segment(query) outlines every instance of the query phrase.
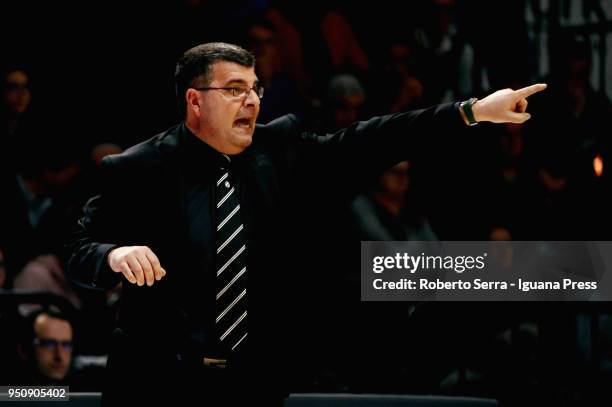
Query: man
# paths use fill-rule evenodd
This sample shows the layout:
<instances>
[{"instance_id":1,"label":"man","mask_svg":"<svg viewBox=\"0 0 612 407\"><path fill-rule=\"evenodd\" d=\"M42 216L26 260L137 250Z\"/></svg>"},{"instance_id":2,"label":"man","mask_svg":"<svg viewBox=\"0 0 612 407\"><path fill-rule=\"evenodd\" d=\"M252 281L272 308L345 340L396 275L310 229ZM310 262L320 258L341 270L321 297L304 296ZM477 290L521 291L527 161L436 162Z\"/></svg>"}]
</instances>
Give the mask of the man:
<instances>
[{"instance_id":1,"label":"man","mask_svg":"<svg viewBox=\"0 0 612 407\"><path fill-rule=\"evenodd\" d=\"M292 349L292 331L302 316L287 304L303 301L316 302L302 285L313 279L317 270L304 268L315 257L306 251L312 233L302 233L336 195L350 196L364 177L375 175L405 159L408 152L418 152L439 137L450 138L465 125L463 121L522 122L528 119L526 97L546 87L540 84L516 91L502 90L460 111L457 104L448 104L417 111L376 118L352 125L334 135L319 135L304 130L295 116L287 115L264 126L255 125L263 92L254 71L254 57L238 46L211 42L188 50L178 62L175 77L179 106L184 115L184 122L149 140L103 161L104 181L101 194L87 202L68 266L75 281L102 290L124 281L119 320L109 364L109 383L103 399L110 404L134 400L180 399L195 396L209 405L248 405L279 405L285 393L283 364L292 363L286 356L299 354L302 349Z\"/></svg>"},{"instance_id":2,"label":"man","mask_svg":"<svg viewBox=\"0 0 612 407\"><path fill-rule=\"evenodd\" d=\"M29 75L22 69L18 68L10 68L1 78L2 96L0 111L0 175L11 174L15 171L15 164L20 162L26 156L28 136L32 130L33 123L31 104L32 99L31 86Z\"/></svg>"},{"instance_id":3,"label":"man","mask_svg":"<svg viewBox=\"0 0 612 407\"><path fill-rule=\"evenodd\" d=\"M9 70L4 78L3 88L3 104L5 108L1 114L7 116L2 118L4 127L0 129L4 133L3 136L11 137L14 136L30 105L32 95L31 94L28 75L25 71L17 68Z\"/></svg>"},{"instance_id":4,"label":"man","mask_svg":"<svg viewBox=\"0 0 612 407\"><path fill-rule=\"evenodd\" d=\"M411 162L403 161L382 173L380 177L367 193L359 195L351 204L350 210L353 226L358 235L360 240L367 241L381 240L386 241L399 240L432 241L439 240L418 204L414 202L415 196L413 190L413 174L411 170Z\"/></svg>"},{"instance_id":5,"label":"man","mask_svg":"<svg viewBox=\"0 0 612 407\"><path fill-rule=\"evenodd\" d=\"M57 143L60 148L50 149L51 145L41 146L35 151L30 152L27 158L19 160L19 170L14 173L0 174L0 190L2 194L0 205L0 244L4 249L8 281L8 286L12 286L17 276L22 275L15 288L30 288L35 289L51 287L61 295L66 294L76 306L79 302L66 279L59 257L62 253L64 240L70 235L70 228L76 214L74 210L76 199L72 193L81 169L64 145ZM47 256L41 262L30 263L40 256Z\"/></svg>"},{"instance_id":6,"label":"man","mask_svg":"<svg viewBox=\"0 0 612 407\"><path fill-rule=\"evenodd\" d=\"M26 341L20 348L22 356L26 358L30 368L29 385L65 385L72 361L73 341L73 330L70 322L65 315L55 311L43 309L35 312L28 317L27 335L25 335Z\"/></svg>"}]
</instances>

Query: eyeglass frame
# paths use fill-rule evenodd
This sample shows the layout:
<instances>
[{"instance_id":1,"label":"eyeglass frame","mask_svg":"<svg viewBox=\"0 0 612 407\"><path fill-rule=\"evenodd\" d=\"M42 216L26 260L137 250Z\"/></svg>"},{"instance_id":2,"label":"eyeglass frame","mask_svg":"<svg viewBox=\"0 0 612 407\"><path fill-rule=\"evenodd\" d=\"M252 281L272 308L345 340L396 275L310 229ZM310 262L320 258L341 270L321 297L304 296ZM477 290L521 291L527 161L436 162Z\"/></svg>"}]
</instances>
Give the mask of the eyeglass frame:
<instances>
[{"instance_id":1,"label":"eyeglass frame","mask_svg":"<svg viewBox=\"0 0 612 407\"><path fill-rule=\"evenodd\" d=\"M74 348L74 341L70 340L59 341L54 339L40 338L35 338L32 343L36 346L49 350L55 349L60 347L65 350L72 351Z\"/></svg>"},{"instance_id":2,"label":"eyeglass frame","mask_svg":"<svg viewBox=\"0 0 612 407\"><path fill-rule=\"evenodd\" d=\"M233 91L237 89L246 88L243 95L232 95L232 97L239 98L247 97L253 90L260 100L264 97L264 87L258 84L256 84L251 87L245 85L239 86L213 87L194 87L192 88L199 91L218 90Z\"/></svg>"}]
</instances>

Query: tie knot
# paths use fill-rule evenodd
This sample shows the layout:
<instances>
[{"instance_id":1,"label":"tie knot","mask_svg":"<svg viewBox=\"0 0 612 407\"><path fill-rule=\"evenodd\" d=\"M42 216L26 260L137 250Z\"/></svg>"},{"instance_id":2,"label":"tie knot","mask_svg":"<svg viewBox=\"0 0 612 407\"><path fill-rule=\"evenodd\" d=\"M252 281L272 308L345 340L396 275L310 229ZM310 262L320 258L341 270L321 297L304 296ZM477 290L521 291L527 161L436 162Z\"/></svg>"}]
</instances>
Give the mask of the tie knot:
<instances>
[{"instance_id":1,"label":"tie knot","mask_svg":"<svg viewBox=\"0 0 612 407\"><path fill-rule=\"evenodd\" d=\"M231 170L231 160L229 156L225 154L221 154L218 160L219 168L221 172L227 172Z\"/></svg>"}]
</instances>

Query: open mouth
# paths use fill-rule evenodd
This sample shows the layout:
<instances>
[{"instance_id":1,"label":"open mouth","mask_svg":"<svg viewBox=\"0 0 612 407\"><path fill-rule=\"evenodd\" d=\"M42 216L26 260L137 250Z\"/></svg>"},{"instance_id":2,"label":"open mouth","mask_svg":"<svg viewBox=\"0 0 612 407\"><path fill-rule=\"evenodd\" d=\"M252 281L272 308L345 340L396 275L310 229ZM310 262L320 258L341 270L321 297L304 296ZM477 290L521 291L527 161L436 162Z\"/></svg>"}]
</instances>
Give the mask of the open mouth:
<instances>
[{"instance_id":1,"label":"open mouth","mask_svg":"<svg viewBox=\"0 0 612 407\"><path fill-rule=\"evenodd\" d=\"M234 121L234 127L242 128L247 129L251 129L253 126L252 122L250 119L246 118L242 118Z\"/></svg>"}]
</instances>

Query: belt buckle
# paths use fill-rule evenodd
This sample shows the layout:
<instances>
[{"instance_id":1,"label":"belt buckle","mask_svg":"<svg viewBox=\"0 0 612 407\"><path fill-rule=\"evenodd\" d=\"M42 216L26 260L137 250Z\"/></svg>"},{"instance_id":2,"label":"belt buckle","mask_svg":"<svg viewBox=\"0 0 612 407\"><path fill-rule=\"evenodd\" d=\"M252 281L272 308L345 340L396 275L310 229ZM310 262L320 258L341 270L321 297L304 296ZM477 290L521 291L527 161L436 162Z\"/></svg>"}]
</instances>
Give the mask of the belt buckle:
<instances>
[{"instance_id":1,"label":"belt buckle","mask_svg":"<svg viewBox=\"0 0 612 407\"><path fill-rule=\"evenodd\" d=\"M213 358L203 357L203 364L208 367L220 369L225 369L227 366L227 359L219 359Z\"/></svg>"}]
</instances>

